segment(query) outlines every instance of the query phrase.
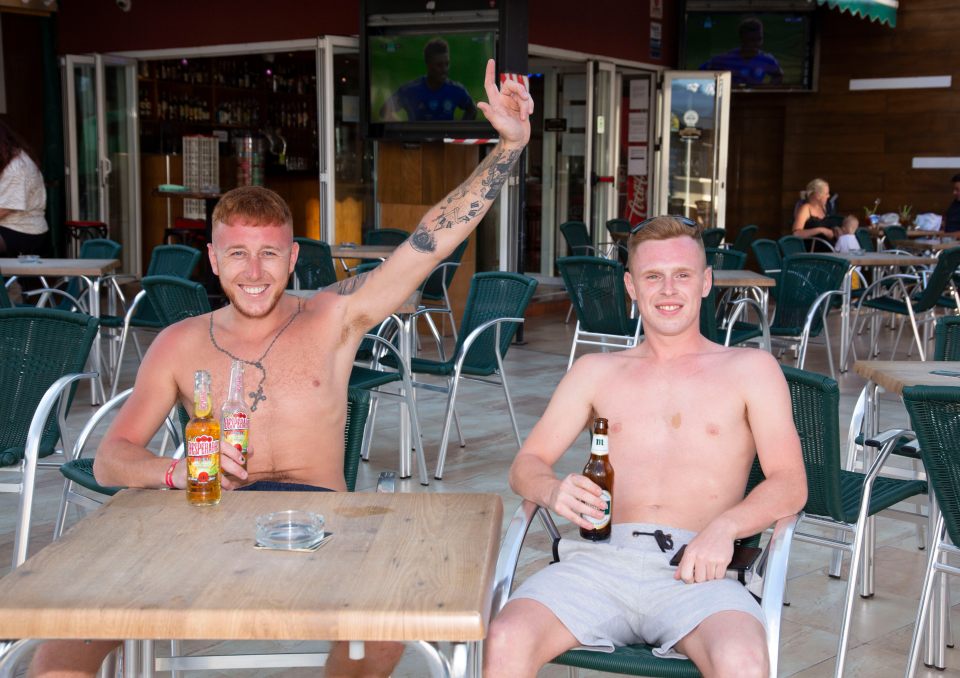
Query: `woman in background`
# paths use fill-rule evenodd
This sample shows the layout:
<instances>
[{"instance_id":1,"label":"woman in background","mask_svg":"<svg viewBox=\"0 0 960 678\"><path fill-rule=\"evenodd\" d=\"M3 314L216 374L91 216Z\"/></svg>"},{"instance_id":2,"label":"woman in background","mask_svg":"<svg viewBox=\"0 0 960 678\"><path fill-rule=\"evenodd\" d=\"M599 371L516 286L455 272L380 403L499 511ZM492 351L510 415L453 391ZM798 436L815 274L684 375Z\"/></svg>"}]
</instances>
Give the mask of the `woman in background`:
<instances>
[{"instance_id":1,"label":"woman in background","mask_svg":"<svg viewBox=\"0 0 960 678\"><path fill-rule=\"evenodd\" d=\"M36 164L19 138L4 122L0 120L0 255L10 257L26 254L46 255L49 237L47 224L44 216L46 200L46 192L42 176Z\"/></svg>"},{"instance_id":2,"label":"woman in background","mask_svg":"<svg viewBox=\"0 0 960 678\"><path fill-rule=\"evenodd\" d=\"M806 239L820 236L829 240L833 240L835 236L834 230L823 225L822 222L827 215L826 206L830 193L828 184L824 179L816 178L809 182L805 191L801 192L802 201L795 213L792 229L792 235Z\"/></svg>"}]
</instances>

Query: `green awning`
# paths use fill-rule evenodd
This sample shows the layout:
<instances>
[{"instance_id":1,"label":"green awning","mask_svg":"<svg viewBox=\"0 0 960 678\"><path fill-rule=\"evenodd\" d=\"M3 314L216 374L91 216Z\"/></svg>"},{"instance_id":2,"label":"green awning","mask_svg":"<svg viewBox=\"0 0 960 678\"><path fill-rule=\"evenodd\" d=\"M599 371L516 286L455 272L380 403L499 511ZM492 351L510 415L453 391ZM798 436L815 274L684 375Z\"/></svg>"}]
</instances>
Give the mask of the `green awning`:
<instances>
[{"instance_id":1,"label":"green awning","mask_svg":"<svg viewBox=\"0 0 960 678\"><path fill-rule=\"evenodd\" d=\"M892 27L896 27L896 14L898 6L898 0L817 0L818 5L827 5L832 8L866 18L872 21L879 21Z\"/></svg>"}]
</instances>

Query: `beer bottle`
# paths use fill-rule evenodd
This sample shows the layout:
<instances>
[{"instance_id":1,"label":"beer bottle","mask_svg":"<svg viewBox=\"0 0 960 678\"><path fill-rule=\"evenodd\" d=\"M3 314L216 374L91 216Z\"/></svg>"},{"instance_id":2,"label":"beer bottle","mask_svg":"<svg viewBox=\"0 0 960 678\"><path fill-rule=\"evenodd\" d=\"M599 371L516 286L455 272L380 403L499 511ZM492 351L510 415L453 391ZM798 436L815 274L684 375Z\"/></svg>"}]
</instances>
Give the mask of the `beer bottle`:
<instances>
[{"instance_id":1,"label":"beer bottle","mask_svg":"<svg viewBox=\"0 0 960 678\"><path fill-rule=\"evenodd\" d=\"M607 502L603 517L599 519L586 515L581 516L594 525L594 529L589 529L580 528L580 534L582 538L594 541L598 541L608 539L611 533L612 498L614 482L614 471L608 457L608 419L596 417L594 422L590 456L583 470L583 475L598 485L602 490L601 498Z\"/></svg>"},{"instance_id":2,"label":"beer bottle","mask_svg":"<svg viewBox=\"0 0 960 678\"><path fill-rule=\"evenodd\" d=\"M209 372L199 369L195 374L194 415L186 427L187 482L187 497L190 504L201 506L218 504L221 498L220 471L220 424L212 417L211 380Z\"/></svg>"},{"instance_id":3,"label":"beer bottle","mask_svg":"<svg viewBox=\"0 0 960 678\"><path fill-rule=\"evenodd\" d=\"M225 441L240 452L243 467L246 468L250 415L250 411L243 399L243 363L235 359L232 363L228 397L221 409L221 433Z\"/></svg>"}]
</instances>

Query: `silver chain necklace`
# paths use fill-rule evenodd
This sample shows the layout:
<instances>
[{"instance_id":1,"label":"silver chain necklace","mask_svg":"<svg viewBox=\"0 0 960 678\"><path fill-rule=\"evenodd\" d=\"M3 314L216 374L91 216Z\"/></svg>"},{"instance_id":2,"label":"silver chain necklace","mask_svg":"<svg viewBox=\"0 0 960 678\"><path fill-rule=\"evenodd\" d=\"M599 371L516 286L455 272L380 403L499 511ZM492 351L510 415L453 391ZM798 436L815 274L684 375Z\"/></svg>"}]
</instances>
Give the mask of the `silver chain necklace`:
<instances>
[{"instance_id":1,"label":"silver chain necklace","mask_svg":"<svg viewBox=\"0 0 960 678\"><path fill-rule=\"evenodd\" d=\"M251 361L240 358L220 346L215 339L214 333L213 314L210 315L209 336L214 348L232 359L256 368L262 373L256 391L251 391L247 394L252 400L251 411L256 411L260 401L266 400L267 396L263 392L263 387L267 374L266 370L262 363L273 347L276 342L301 312L301 299L297 299L298 308L276 334L262 355L255 361Z\"/></svg>"}]
</instances>

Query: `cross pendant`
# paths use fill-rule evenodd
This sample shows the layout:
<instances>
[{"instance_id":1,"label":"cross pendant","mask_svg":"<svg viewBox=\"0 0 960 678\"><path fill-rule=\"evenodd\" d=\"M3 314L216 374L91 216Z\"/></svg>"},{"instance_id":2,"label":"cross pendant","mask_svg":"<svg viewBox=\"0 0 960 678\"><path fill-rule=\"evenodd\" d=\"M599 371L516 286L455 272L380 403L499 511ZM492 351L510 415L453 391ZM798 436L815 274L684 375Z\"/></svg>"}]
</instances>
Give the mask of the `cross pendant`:
<instances>
[{"instance_id":1,"label":"cross pendant","mask_svg":"<svg viewBox=\"0 0 960 678\"><path fill-rule=\"evenodd\" d=\"M252 397L251 411L256 411L259 402L267 399L267 396L264 395L262 385L259 385L257 391L252 391L248 394L251 399Z\"/></svg>"}]
</instances>

